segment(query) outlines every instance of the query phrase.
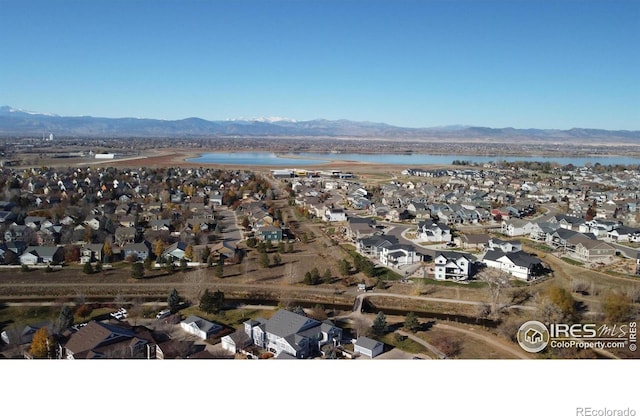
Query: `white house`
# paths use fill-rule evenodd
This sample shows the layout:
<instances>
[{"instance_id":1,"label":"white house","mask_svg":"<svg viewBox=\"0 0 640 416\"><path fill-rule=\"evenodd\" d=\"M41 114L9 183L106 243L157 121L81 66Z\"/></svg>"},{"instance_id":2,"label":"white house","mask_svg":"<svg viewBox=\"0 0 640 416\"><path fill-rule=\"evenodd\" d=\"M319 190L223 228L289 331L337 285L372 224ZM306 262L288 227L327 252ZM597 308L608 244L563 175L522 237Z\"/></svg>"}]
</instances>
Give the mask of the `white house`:
<instances>
[{"instance_id":1,"label":"white house","mask_svg":"<svg viewBox=\"0 0 640 416\"><path fill-rule=\"evenodd\" d=\"M474 268L475 258L469 254L451 251L452 252L437 252L434 261L435 280L444 280L465 281L474 274Z\"/></svg>"},{"instance_id":2,"label":"white house","mask_svg":"<svg viewBox=\"0 0 640 416\"><path fill-rule=\"evenodd\" d=\"M221 325L207 320L203 318L193 315L191 315L180 323L181 328L187 332L193 335L197 336L202 339L206 339L223 329Z\"/></svg>"},{"instance_id":3,"label":"white house","mask_svg":"<svg viewBox=\"0 0 640 416\"><path fill-rule=\"evenodd\" d=\"M228 335L221 338L221 347L225 350L230 352L234 354L243 350L247 347L251 345L251 340L247 334L244 331L240 330Z\"/></svg>"},{"instance_id":4,"label":"white house","mask_svg":"<svg viewBox=\"0 0 640 416\"><path fill-rule=\"evenodd\" d=\"M492 250L499 250L504 252L508 252L521 251L522 249L522 243L517 240L511 240L507 241L495 238L493 238L488 241L488 248Z\"/></svg>"},{"instance_id":5,"label":"white house","mask_svg":"<svg viewBox=\"0 0 640 416\"><path fill-rule=\"evenodd\" d=\"M386 266L390 266L397 267L403 265L411 265L417 262L418 257L415 249L413 246L409 245L396 244L391 246L382 246L380 251L379 258L380 262Z\"/></svg>"},{"instance_id":6,"label":"white house","mask_svg":"<svg viewBox=\"0 0 640 416\"><path fill-rule=\"evenodd\" d=\"M450 228L446 225L442 223L435 223L431 220L427 220L418 224L417 232L420 239L424 241L431 242L452 242L452 237Z\"/></svg>"},{"instance_id":7,"label":"white house","mask_svg":"<svg viewBox=\"0 0 640 416\"><path fill-rule=\"evenodd\" d=\"M513 237L529 235L531 232L532 227L529 221L515 219L515 220L502 221L501 226L501 233L508 236Z\"/></svg>"},{"instance_id":8,"label":"white house","mask_svg":"<svg viewBox=\"0 0 640 416\"><path fill-rule=\"evenodd\" d=\"M510 252L506 253L500 250L488 250L485 254L482 261L489 267L495 268L507 273L520 280L529 281L535 278L541 271L543 267L539 259L522 251Z\"/></svg>"},{"instance_id":9,"label":"white house","mask_svg":"<svg viewBox=\"0 0 640 416\"><path fill-rule=\"evenodd\" d=\"M322 322L281 308L268 320L260 318L244 322L245 333L251 338L254 345L274 353L276 357L285 356L297 358L309 358L320 352L322 346L327 344L340 345L342 334L342 329L337 327L327 320Z\"/></svg>"},{"instance_id":10,"label":"white house","mask_svg":"<svg viewBox=\"0 0 640 416\"><path fill-rule=\"evenodd\" d=\"M324 220L328 222L336 222L347 221L346 213L345 213L343 209L337 208L327 208L325 211L324 216Z\"/></svg>"},{"instance_id":11,"label":"white house","mask_svg":"<svg viewBox=\"0 0 640 416\"><path fill-rule=\"evenodd\" d=\"M364 336L359 336L354 345L354 353L359 353L370 358L373 358L382 353L384 349L384 345L383 343Z\"/></svg>"}]
</instances>

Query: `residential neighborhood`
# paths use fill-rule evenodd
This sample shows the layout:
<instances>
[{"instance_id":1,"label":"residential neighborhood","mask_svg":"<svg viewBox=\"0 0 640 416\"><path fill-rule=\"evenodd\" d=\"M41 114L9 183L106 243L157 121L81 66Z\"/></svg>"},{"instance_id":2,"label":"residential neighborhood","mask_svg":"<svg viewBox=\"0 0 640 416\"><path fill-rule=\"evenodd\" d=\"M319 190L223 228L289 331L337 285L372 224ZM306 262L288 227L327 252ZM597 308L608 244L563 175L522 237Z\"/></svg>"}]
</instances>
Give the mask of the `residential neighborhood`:
<instances>
[{"instance_id":1,"label":"residential neighborhood","mask_svg":"<svg viewBox=\"0 0 640 416\"><path fill-rule=\"evenodd\" d=\"M429 281L459 284L462 289L475 282L487 282L492 274L533 286L555 279L554 257L593 271L626 258L635 265L628 273L632 276L638 272L638 252L633 246L639 238L636 190L640 175L627 169L557 167L548 172L525 166L481 166L471 169L406 169L384 181L375 182L339 171L280 170L263 173L195 168L33 168L22 171L8 168L3 169L0 234L0 270L83 270L87 275L111 267L132 267L131 276L137 280L136 263L155 273L199 273L207 279L224 276L224 268L238 267L247 272L242 258L273 253L274 263L267 257L266 270L278 270L283 257L298 250L303 256L310 241L319 239L308 227L312 226L326 237L324 247L350 247L352 258L340 273L328 266L323 279L306 264L289 261L279 276L293 283L334 287L335 293L343 292L332 281L355 294ZM166 315L159 308L149 311L152 327L136 325L125 315L90 322L58 337L57 358L151 358L192 357L261 358L384 357L390 347L367 332L348 330L337 321L279 307L268 317L255 316L232 326L195 313ZM171 330L192 338L190 348L164 345ZM158 332L158 322L151 317L161 312L167 325ZM15 344L17 338L5 330L6 344ZM206 348L195 351L193 344Z\"/></svg>"}]
</instances>

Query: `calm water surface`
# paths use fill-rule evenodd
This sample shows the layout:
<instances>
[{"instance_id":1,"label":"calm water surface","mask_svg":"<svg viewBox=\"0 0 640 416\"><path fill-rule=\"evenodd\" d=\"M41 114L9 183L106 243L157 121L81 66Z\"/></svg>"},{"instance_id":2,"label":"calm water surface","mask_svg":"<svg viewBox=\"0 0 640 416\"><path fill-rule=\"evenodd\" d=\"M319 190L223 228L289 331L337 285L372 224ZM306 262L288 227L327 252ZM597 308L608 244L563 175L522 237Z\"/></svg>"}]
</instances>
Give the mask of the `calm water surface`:
<instances>
[{"instance_id":1,"label":"calm water surface","mask_svg":"<svg viewBox=\"0 0 640 416\"><path fill-rule=\"evenodd\" d=\"M290 167L299 166L320 165L336 161L348 161L397 165L421 165L450 164L455 160L459 160L480 163L503 161L533 161L557 163L563 165L572 164L576 166L583 166L587 163L606 165L640 165L640 158L624 156L590 157L532 156L477 156L455 155L405 154L369 154L347 153L297 153L277 154L269 152L220 152L218 153L206 153L197 158L188 159L189 163L218 164L257 166L286 166Z\"/></svg>"}]
</instances>

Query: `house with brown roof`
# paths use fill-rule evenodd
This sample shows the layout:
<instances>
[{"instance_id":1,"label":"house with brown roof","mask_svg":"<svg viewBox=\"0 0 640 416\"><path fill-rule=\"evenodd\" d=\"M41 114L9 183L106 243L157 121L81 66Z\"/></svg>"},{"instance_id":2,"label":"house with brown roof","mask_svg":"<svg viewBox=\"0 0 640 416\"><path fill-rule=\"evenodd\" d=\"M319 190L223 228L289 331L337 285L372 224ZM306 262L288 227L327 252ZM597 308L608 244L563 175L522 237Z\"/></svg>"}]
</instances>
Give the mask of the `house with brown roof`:
<instances>
[{"instance_id":1,"label":"house with brown roof","mask_svg":"<svg viewBox=\"0 0 640 416\"><path fill-rule=\"evenodd\" d=\"M147 359L155 358L156 343L149 329L141 326L132 327L125 323L116 324L96 321L91 321L70 336L68 340L61 348L61 357L68 359L128 358Z\"/></svg>"}]
</instances>

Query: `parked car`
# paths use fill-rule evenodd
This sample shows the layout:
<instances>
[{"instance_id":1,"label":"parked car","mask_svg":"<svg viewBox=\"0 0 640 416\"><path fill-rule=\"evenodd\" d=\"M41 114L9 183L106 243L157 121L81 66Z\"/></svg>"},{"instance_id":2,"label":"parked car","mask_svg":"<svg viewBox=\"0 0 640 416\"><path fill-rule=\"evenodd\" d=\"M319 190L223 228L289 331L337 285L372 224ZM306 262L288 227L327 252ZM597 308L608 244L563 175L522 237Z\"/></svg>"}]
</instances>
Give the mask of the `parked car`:
<instances>
[{"instance_id":1,"label":"parked car","mask_svg":"<svg viewBox=\"0 0 640 416\"><path fill-rule=\"evenodd\" d=\"M156 319L161 319L166 317L170 315L171 313L172 312L168 309L164 309L166 310L162 310L156 315Z\"/></svg>"},{"instance_id":2,"label":"parked car","mask_svg":"<svg viewBox=\"0 0 640 416\"><path fill-rule=\"evenodd\" d=\"M116 319L120 320L122 319L126 319L128 316L127 310L124 308L120 308L118 311L110 313L110 317L111 316Z\"/></svg>"}]
</instances>

